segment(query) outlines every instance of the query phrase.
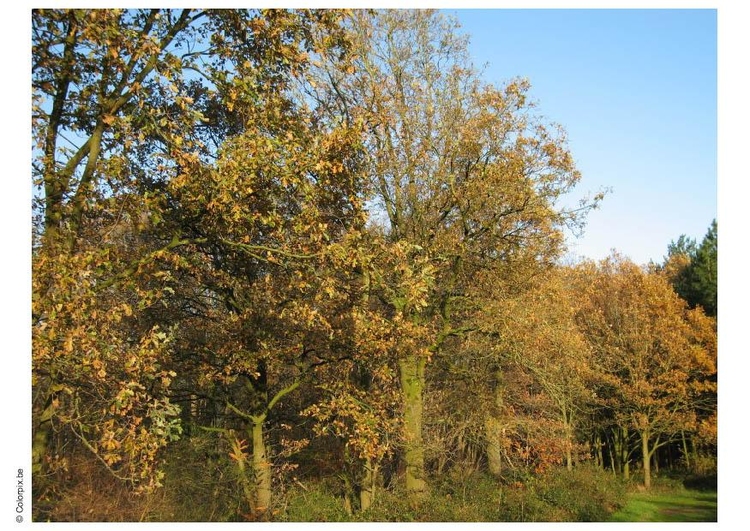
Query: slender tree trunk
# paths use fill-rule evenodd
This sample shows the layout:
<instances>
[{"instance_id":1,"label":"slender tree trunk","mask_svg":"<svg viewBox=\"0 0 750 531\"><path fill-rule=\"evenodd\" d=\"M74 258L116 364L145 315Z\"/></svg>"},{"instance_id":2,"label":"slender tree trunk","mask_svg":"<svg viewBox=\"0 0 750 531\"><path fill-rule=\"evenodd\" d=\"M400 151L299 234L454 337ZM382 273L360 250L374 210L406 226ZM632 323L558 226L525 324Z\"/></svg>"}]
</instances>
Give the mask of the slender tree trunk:
<instances>
[{"instance_id":1,"label":"slender tree trunk","mask_svg":"<svg viewBox=\"0 0 750 531\"><path fill-rule=\"evenodd\" d=\"M253 417L252 428L253 453L252 458L253 471L255 479L255 505L254 510L260 513L265 512L270 505L272 496L271 481L271 465L267 458L263 429L264 416L258 417Z\"/></svg>"},{"instance_id":2,"label":"slender tree trunk","mask_svg":"<svg viewBox=\"0 0 750 531\"><path fill-rule=\"evenodd\" d=\"M564 426L566 438L565 445L565 454L566 466L568 471L572 471L573 467L572 444L573 444L572 423L569 416L564 417Z\"/></svg>"},{"instance_id":3,"label":"slender tree trunk","mask_svg":"<svg viewBox=\"0 0 750 531\"><path fill-rule=\"evenodd\" d=\"M496 476L500 476L502 469L502 445L503 431L501 419L504 408L504 384L503 373L498 367L494 372L494 408L490 408L485 415L485 425L486 451L490 473Z\"/></svg>"},{"instance_id":4,"label":"slender tree trunk","mask_svg":"<svg viewBox=\"0 0 750 531\"><path fill-rule=\"evenodd\" d=\"M673 455L672 444L668 444L666 448L667 454L667 466L669 470L673 470Z\"/></svg>"},{"instance_id":5,"label":"slender tree trunk","mask_svg":"<svg viewBox=\"0 0 750 531\"><path fill-rule=\"evenodd\" d=\"M489 470L492 475L496 476L500 476L502 469L502 459L500 439L501 435L500 421L495 417L488 414L485 418L485 435L487 444L486 448Z\"/></svg>"},{"instance_id":6,"label":"slender tree trunk","mask_svg":"<svg viewBox=\"0 0 750 531\"><path fill-rule=\"evenodd\" d=\"M649 450L649 431L646 429L641 431L642 455L644 479L644 488L649 489L651 485L651 456Z\"/></svg>"},{"instance_id":7,"label":"slender tree trunk","mask_svg":"<svg viewBox=\"0 0 750 531\"><path fill-rule=\"evenodd\" d=\"M422 438L422 426L423 398L425 358L412 354L399 361L400 379L404 404L404 426L406 473L406 488L408 497L413 501L418 501L424 497L427 488L424 471L424 450Z\"/></svg>"},{"instance_id":8,"label":"slender tree trunk","mask_svg":"<svg viewBox=\"0 0 750 531\"><path fill-rule=\"evenodd\" d=\"M690 440L690 444L692 451L691 450L693 467L697 469L698 459L699 455L698 452L698 448L695 442L695 438L691 437Z\"/></svg>"},{"instance_id":9,"label":"slender tree trunk","mask_svg":"<svg viewBox=\"0 0 750 531\"><path fill-rule=\"evenodd\" d=\"M375 499L378 474L378 465L368 458L364 468L364 476L362 482L360 493L360 509L364 511L368 510L371 506Z\"/></svg>"},{"instance_id":10,"label":"slender tree trunk","mask_svg":"<svg viewBox=\"0 0 750 531\"><path fill-rule=\"evenodd\" d=\"M610 461L610 465L614 476L617 476L618 471L616 457L616 440L614 436L611 441L612 443L607 448Z\"/></svg>"},{"instance_id":11,"label":"slender tree trunk","mask_svg":"<svg viewBox=\"0 0 750 531\"><path fill-rule=\"evenodd\" d=\"M686 468L689 470L690 468L690 453L688 447L687 441L684 430L681 433L683 453Z\"/></svg>"},{"instance_id":12,"label":"slender tree trunk","mask_svg":"<svg viewBox=\"0 0 750 531\"><path fill-rule=\"evenodd\" d=\"M621 426L615 430L615 452L618 463L618 468L626 481L630 476L630 464L629 459L630 449L628 443L629 435L627 427Z\"/></svg>"},{"instance_id":13,"label":"slender tree trunk","mask_svg":"<svg viewBox=\"0 0 750 531\"><path fill-rule=\"evenodd\" d=\"M603 469L605 468L604 456L603 451L603 444L601 434L597 433L595 436L596 453L599 467Z\"/></svg>"},{"instance_id":14,"label":"slender tree trunk","mask_svg":"<svg viewBox=\"0 0 750 531\"><path fill-rule=\"evenodd\" d=\"M621 429L622 428L618 427L614 430L612 439L613 441L613 446L614 458L613 465L619 474L624 474L624 467L623 454L622 445L623 447Z\"/></svg>"}]
</instances>

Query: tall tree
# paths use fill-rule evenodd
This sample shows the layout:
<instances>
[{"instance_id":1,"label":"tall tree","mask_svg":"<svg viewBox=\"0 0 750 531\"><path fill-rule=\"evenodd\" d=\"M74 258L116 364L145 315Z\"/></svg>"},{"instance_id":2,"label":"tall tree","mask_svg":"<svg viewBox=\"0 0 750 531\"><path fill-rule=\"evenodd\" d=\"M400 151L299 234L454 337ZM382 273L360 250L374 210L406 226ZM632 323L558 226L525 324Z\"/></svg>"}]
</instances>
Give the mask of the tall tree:
<instances>
[{"instance_id":1,"label":"tall tree","mask_svg":"<svg viewBox=\"0 0 750 531\"><path fill-rule=\"evenodd\" d=\"M577 430L588 411L592 396L589 389L591 377L590 348L574 321L577 294L568 280L569 271L557 267L548 276L547 280L530 290L521 297L499 307L496 316L501 317L506 332L501 333L501 348L517 363L529 371L553 403L564 432L565 463L568 469L572 469Z\"/></svg>"},{"instance_id":2,"label":"tall tree","mask_svg":"<svg viewBox=\"0 0 750 531\"><path fill-rule=\"evenodd\" d=\"M356 207L348 164L354 133L332 129L289 98L291 80L303 72L311 54L343 51L345 39L339 11L175 10L40 10L32 12L32 74L34 159L33 170L38 220L34 245L33 296L34 469L49 467L53 435L61 442L71 430L114 474L148 485L158 483L151 471L157 449L178 432L171 425L178 411L168 401L168 388L175 375L163 368L174 365L170 338L178 339L178 331L167 328L200 306L216 310L207 298L218 293L231 308L232 285L217 283L217 274L242 276L246 284L269 274L269 263L320 253L319 245ZM191 282L174 282L187 274ZM220 267L226 262L235 264L231 270ZM229 160L244 149L245 156ZM247 267L237 268L241 256ZM122 463L132 463L132 473Z\"/></svg>"},{"instance_id":3,"label":"tall tree","mask_svg":"<svg viewBox=\"0 0 750 531\"><path fill-rule=\"evenodd\" d=\"M580 178L566 147L564 134L534 118L527 97L528 83L517 79L500 88L482 83L469 58L466 38L459 34L456 22L435 11L356 12L352 25L354 32L355 72L339 75L322 63L318 77L335 86L337 98L328 100L330 109L342 109L352 119L361 118L366 126L370 181L372 192L371 223L390 250L382 266L380 295L386 315L412 338L400 345L395 361L400 375L403 409L407 491L413 499L419 499L426 491L422 434L423 396L427 361L440 352L448 338L464 335L473 325L462 320L467 302L481 296L476 274L487 269L502 270L507 276L529 277L531 269L550 262L562 250L561 224L576 221L580 212L558 208L557 199L572 188Z\"/></svg>"}]
</instances>

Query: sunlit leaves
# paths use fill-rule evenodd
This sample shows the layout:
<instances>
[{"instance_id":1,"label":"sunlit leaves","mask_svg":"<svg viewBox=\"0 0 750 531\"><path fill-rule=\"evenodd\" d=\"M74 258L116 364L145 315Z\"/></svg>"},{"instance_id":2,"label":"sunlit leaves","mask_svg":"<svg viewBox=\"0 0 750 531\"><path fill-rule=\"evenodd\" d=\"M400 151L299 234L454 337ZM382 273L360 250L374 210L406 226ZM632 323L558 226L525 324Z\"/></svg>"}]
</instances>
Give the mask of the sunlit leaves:
<instances>
[{"instance_id":1,"label":"sunlit leaves","mask_svg":"<svg viewBox=\"0 0 750 531\"><path fill-rule=\"evenodd\" d=\"M100 287L107 277L100 274L118 266L113 260L115 253L92 250L71 255L58 253L51 262L43 249L35 258L33 314L33 363L35 394L38 400L48 396L52 407L40 415L50 414L49 420L57 430L70 430L119 477L141 488L158 487L158 475L155 471L158 450L180 435L179 409L163 396L176 374L162 367L169 350L169 335L156 326L139 330L133 308L141 291L158 300L162 295L125 277L117 289ZM54 383L59 381L66 382L64 390ZM109 268L101 267L106 260Z\"/></svg>"},{"instance_id":2,"label":"sunlit leaves","mask_svg":"<svg viewBox=\"0 0 750 531\"><path fill-rule=\"evenodd\" d=\"M689 311L684 301L675 293L662 275L648 272L616 254L597 265L587 264L580 266L577 288L582 295L577 319L593 350L596 369L608 377L607 404L635 429L650 433L664 442L680 430L695 430L695 412L702 407L696 400L700 394L714 389L716 335L710 320L700 311Z\"/></svg>"}]
</instances>

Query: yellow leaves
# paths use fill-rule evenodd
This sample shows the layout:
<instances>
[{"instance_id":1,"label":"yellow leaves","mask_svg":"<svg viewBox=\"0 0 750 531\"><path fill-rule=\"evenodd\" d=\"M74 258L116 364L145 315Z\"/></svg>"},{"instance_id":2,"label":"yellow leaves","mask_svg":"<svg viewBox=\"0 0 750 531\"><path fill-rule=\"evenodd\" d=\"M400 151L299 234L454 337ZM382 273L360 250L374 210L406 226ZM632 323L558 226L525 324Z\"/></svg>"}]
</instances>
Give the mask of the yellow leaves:
<instances>
[{"instance_id":1,"label":"yellow leaves","mask_svg":"<svg viewBox=\"0 0 750 531\"><path fill-rule=\"evenodd\" d=\"M244 439L240 439L235 436L233 432L228 435L231 449L228 454L231 459L238 463L246 463L247 457L245 451L248 447L247 443Z\"/></svg>"},{"instance_id":2,"label":"yellow leaves","mask_svg":"<svg viewBox=\"0 0 750 531\"><path fill-rule=\"evenodd\" d=\"M91 366L94 371L96 371L96 376L100 379L104 379L107 375L104 364L102 360L97 358L91 361Z\"/></svg>"}]
</instances>

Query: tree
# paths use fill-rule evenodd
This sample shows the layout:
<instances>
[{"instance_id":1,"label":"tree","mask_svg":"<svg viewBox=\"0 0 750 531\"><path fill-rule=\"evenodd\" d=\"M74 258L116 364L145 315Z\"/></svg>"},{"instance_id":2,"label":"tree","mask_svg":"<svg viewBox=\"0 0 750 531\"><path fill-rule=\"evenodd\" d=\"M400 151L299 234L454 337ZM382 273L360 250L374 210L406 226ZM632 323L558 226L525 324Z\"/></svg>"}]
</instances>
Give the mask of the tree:
<instances>
[{"instance_id":1,"label":"tree","mask_svg":"<svg viewBox=\"0 0 750 531\"><path fill-rule=\"evenodd\" d=\"M694 396L709 386L708 377L716 371L710 349L710 340L696 340L706 333L705 323L687 308L685 303L671 288L662 275L650 274L622 257L615 255L595 266L587 264L580 266L581 281L588 287L582 293L583 303L578 314L578 321L594 352L597 369L606 375L605 380L609 382L611 396L609 402L624 428L635 430L640 440L645 487L651 487L651 459L657 449L667 444L683 430L693 430L695 422Z\"/></svg>"},{"instance_id":2,"label":"tree","mask_svg":"<svg viewBox=\"0 0 750 531\"><path fill-rule=\"evenodd\" d=\"M576 431L587 413L592 397L588 389L591 381L590 348L574 321L576 294L566 277L567 271L561 268L552 271L548 280L531 290L507 309L505 325L508 331L503 335L507 350L519 364L531 372L535 379L554 404L564 432L565 462L568 469L572 470Z\"/></svg>"},{"instance_id":3,"label":"tree","mask_svg":"<svg viewBox=\"0 0 750 531\"><path fill-rule=\"evenodd\" d=\"M357 201L348 179L352 132L331 129L289 98L291 80L302 73L310 55L343 50L345 42L339 11L153 10L35 10L32 15L33 137L36 143L33 165L37 217L33 271L34 466L37 472L51 463L50 439L62 443L70 431L117 475L152 486L159 482L152 470L158 450L179 431L173 423L178 411L168 400L168 387L176 375L162 368L173 365L172 348L182 333L167 323L184 321L196 308L217 311L212 297L218 294L231 309L232 282L225 275L245 275L238 291L269 273L269 262L315 255L321 250L291 246L321 243ZM254 187L272 184L248 213L238 201L253 198ZM237 264L244 259L245 268L221 269L222 261ZM230 160L241 149L253 149L257 160L247 155ZM263 175L236 178L244 170L256 170ZM174 279L192 275L184 290ZM300 165L300 176L290 169L291 163ZM291 191L292 200L284 204L286 191ZM307 236L290 243L292 234ZM120 469L131 462L134 471ZM276 227L266 240L267 228Z\"/></svg>"},{"instance_id":4,"label":"tree","mask_svg":"<svg viewBox=\"0 0 750 531\"><path fill-rule=\"evenodd\" d=\"M709 317L717 315L718 237L716 219L712 223L700 244L684 235L680 236L677 242L672 242L668 247L668 253L659 269L666 274L677 293L692 307L701 306Z\"/></svg>"},{"instance_id":5,"label":"tree","mask_svg":"<svg viewBox=\"0 0 750 531\"><path fill-rule=\"evenodd\" d=\"M447 338L463 335L474 326L462 320L461 305L478 296L477 273L487 268L522 277L539 264L549 263L562 250L561 224L575 221L589 205L576 212L555 207L557 199L572 188L579 178L561 131L549 128L531 116L526 81L514 80L502 88L482 84L469 59L466 39L459 35L454 21L433 11L387 11L375 13L356 12L352 27L355 33L353 45L357 59L353 73L337 74L324 64L319 68L319 79L334 85L338 99L328 99L330 109L343 109L351 119L360 118L365 124L373 209L372 223L388 247L390 259L382 264L381 298L387 317L412 339L400 345L396 361L400 376L403 407L407 491L417 500L426 492L422 435L423 396L427 361L440 353Z\"/></svg>"}]
</instances>

